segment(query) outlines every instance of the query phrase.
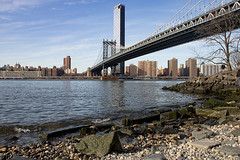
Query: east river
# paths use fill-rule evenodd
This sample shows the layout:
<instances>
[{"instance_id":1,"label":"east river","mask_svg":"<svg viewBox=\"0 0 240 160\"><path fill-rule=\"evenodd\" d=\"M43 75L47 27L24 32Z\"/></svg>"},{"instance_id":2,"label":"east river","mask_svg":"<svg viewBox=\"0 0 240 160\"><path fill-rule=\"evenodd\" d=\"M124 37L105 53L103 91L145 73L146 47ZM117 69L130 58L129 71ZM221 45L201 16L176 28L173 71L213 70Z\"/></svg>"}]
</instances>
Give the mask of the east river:
<instances>
[{"instance_id":1,"label":"east river","mask_svg":"<svg viewBox=\"0 0 240 160\"><path fill-rule=\"evenodd\" d=\"M171 86L182 81L80 81L58 80L54 81L36 80L2 80L0 83L0 144L6 142L4 139L8 139L11 134L16 134L16 132L22 132L39 134L41 131L61 129L65 127L82 125L84 124L99 123L105 121L114 121L122 118L143 116L153 110L164 108L170 105L185 105L194 101L198 98L190 95L161 90L163 86Z\"/></svg>"}]
</instances>

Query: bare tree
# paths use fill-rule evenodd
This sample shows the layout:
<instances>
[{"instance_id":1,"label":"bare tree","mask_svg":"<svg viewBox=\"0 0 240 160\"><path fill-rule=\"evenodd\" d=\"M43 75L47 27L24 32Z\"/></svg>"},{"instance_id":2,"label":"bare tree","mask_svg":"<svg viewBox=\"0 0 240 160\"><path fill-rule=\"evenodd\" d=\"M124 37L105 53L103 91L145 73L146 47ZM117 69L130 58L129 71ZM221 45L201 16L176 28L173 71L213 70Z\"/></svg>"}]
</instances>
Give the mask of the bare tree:
<instances>
[{"instance_id":1,"label":"bare tree","mask_svg":"<svg viewBox=\"0 0 240 160\"><path fill-rule=\"evenodd\" d=\"M237 68L240 66L240 53L238 52L233 54L232 54L231 58L230 62L231 61L232 68L236 69Z\"/></svg>"},{"instance_id":2,"label":"bare tree","mask_svg":"<svg viewBox=\"0 0 240 160\"><path fill-rule=\"evenodd\" d=\"M201 36L206 37L205 40L207 46L211 46L212 47L212 51L211 52L206 54L207 55L201 55L197 52L196 51L197 56L196 58L204 61L211 62L215 64L222 64L226 65L228 70L232 70L232 67L235 67L237 63L237 59L235 59L240 57L239 54L240 32L238 28L240 24L240 16L235 14L228 14L224 16L223 17L223 18L212 20L210 24L200 27L197 31L197 33L203 35Z\"/></svg>"}]
</instances>

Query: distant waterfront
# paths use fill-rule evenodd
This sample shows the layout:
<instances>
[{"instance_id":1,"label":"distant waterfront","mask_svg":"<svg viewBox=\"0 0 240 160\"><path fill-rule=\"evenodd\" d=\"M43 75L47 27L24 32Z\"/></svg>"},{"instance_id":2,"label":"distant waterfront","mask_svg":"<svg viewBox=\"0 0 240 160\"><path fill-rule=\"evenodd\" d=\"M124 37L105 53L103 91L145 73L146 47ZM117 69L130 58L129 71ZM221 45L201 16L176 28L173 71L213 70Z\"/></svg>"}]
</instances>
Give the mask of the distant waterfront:
<instances>
[{"instance_id":1,"label":"distant waterfront","mask_svg":"<svg viewBox=\"0 0 240 160\"><path fill-rule=\"evenodd\" d=\"M85 76L59 76L53 77L55 76L45 77L1 77L0 75L0 80L99 80L102 78L99 76L95 76L91 77ZM169 76L151 77L137 77L123 76L118 78L121 80L186 80L190 78L191 77L185 76L173 77ZM108 80L116 80L114 76L113 78L109 77L111 78L105 78ZM192 80L192 77L191 78Z\"/></svg>"},{"instance_id":2,"label":"distant waterfront","mask_svg":"<svg viewBox=\"0 0 240 160\"><path fill-rule=\"evenodd\" d=\"M74 126L93 123L97 123L103 121L111 121L125 117L134 117L141 116L152 110L163 108L169 105L184 105L197 100L197 97L168 91L164 91L160 88L164 86L170 86L182 81L86 81L68 81L64 80L38 81L26 80L22 81L18 80L6 80L4 81L0 81L0 86L1 90L0 95L0 115L1 119L0 124L0 129L13 128L13 127L29 129L31 133L34 130L50 130L58 129L62 127Z\"/></svg>"}]
</instances>

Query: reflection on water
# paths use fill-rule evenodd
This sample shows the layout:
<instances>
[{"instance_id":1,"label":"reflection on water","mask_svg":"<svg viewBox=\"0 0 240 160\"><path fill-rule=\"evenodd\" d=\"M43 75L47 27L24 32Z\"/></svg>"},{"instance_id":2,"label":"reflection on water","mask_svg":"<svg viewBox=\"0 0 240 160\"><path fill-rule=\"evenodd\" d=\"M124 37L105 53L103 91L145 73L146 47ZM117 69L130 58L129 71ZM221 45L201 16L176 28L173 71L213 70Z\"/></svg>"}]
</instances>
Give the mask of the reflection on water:
<instances>
[{"instance_id":1,"label":"reflection on water","mask_svg":"<svg viewBox=\"0 0 240 160\"><path fill-rule=\"evenodd\" d=\"M160 88L164 86L170 86L180 82L176 81L16 81L6 80L8 81L0 81L0 86L1 90L0 95L0 118L1 116L0 126L18 125L23 126L48 124L49 123L93 121L110 118L111 119L135 115L136 113L150 111L148 110L161 108L167 105L178 104L186 104L193 101L193 97L189 95L185 95L174 92L164 91Z\"/></svg>"}]
</instances>

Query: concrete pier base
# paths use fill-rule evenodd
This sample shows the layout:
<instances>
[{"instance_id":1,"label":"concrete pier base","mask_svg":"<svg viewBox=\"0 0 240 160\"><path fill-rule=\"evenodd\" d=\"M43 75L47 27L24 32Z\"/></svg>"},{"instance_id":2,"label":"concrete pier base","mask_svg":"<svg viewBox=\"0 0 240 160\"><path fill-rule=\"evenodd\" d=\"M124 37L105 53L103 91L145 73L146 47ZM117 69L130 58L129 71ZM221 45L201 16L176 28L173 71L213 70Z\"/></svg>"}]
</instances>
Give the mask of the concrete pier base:
<instances>
[{"instance_id":1,"label":"concrete pier base","mask_svg":"<svg viewBox=\"0 0 240 160\"><path fill-rule=\"evenodd\" d=\"M103 76L99 79L102 80L110 80L108 81L114 80L118 80L118 78L113 76Z\"/></svg>"}]
</instances>

